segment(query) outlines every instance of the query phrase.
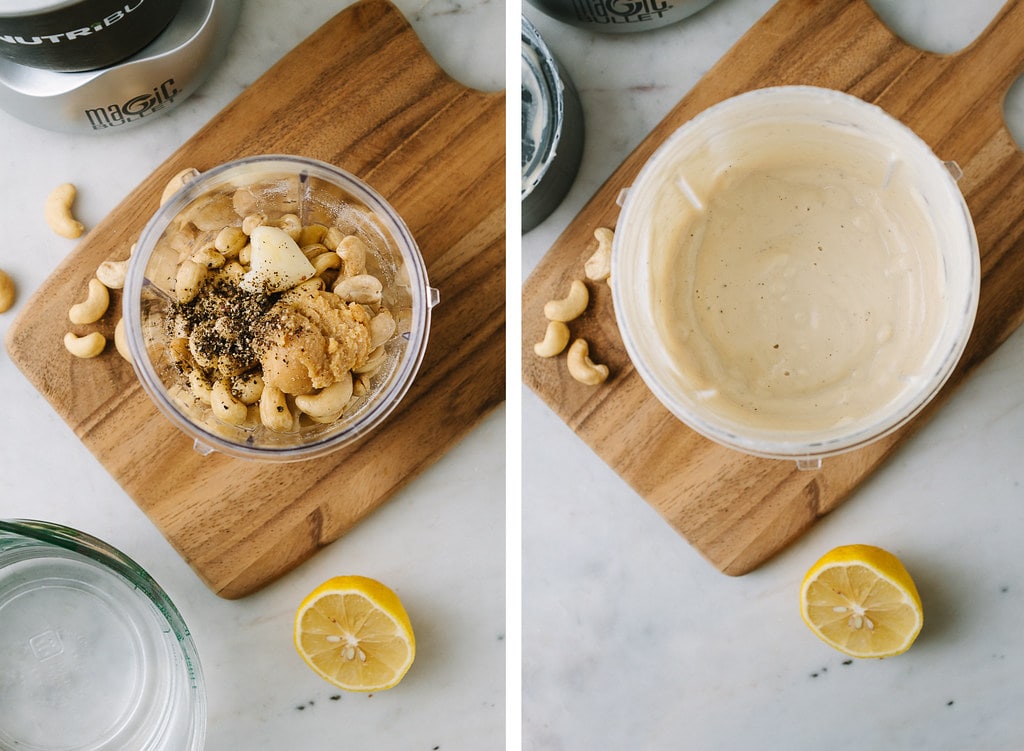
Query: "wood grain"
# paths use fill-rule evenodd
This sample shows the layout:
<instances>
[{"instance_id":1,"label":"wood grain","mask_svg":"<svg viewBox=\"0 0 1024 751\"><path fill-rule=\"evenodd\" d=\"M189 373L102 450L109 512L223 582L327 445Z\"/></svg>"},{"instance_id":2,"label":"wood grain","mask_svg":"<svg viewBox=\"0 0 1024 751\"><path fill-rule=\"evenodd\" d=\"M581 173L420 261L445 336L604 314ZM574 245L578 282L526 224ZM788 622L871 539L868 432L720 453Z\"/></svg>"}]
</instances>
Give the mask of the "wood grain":
<instances>
[{"instance_id":1,"label":"wood grain","mask_svg":"<svg viewBox=\"0 0 1024 751\"><path fill-rule=\"evenodd\" d=\"M34 296L8 331L7 346L13 360L212 590L225 597L239 597L258 589L339 537L450 448L504 398L504 173L504 93L480 93L456 83L433 61L399 11L385 0L364 0L340 13L293 50L201 129L91 231ZM285 465L264 465L214 454L203 458L150 404L127 364L111 350L95 360L77 361L67 355L61 344L68 306L80 297L100 261L126 252L155 208L164 183L182 167L204 170L237 157L282 152L325 160L360 176L392 204L408 225L424 256L431 285L441 290L424 362L411 391L382 427L355 446L320 459ZM98 327L109 336L120 313L109 311Z\"/></svg>"},{"instance_id":2,"label":"wood grain","mask_svg":"<svg viewBox=\"0 0 1024 751\"><path fill-rule=\"evenodd\" d=\"M937 410L959 384L1024 321L1024 158L1002 120L1004 95L1024 69L1024 1L1011 0L973 45L955 55L938 55L915 49L892 34L863 0L780 0L702 79L607 180L555 243L524 285L523 297L523 378L529 386L689 542L721 571L734 576L748 572L773 556L841 502ZM585 316L573 324L574 334L589 339L595 361L609 363L613 376L596 390L571 381L562 362L535 358L531 345L542 338L545 322L541 310L546 299L562 296L594 248L593 229L616 224L618 193L629 184L657 146L683 123L711 105L747 90L784 84L807 84L842 90L879 105L916 131L942 159L956 161L965 173L960 183L975 222L981 253L981 300L976 324L965 355L946 387L921 415L897 434L858 451L826 460L819 471L800 471L793 462L758 459L718 446L690 431L661 407L633 369L618 333L607 285L591 285L592 302Z\"/></svg>"}]
</instances>

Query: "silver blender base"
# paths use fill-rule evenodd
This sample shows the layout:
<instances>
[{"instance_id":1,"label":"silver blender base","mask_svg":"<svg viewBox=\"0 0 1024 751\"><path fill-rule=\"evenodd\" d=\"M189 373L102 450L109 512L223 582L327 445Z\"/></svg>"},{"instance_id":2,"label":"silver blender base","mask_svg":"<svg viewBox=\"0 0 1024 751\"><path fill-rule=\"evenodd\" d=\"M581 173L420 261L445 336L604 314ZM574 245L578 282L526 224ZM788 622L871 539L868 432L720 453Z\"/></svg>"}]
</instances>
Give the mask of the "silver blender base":
<instances>
[{"instance_id":1,"label":"silver blender base","mask_svg":"<svg viewBox=\"0 0 1024 751\"><path fill-rule=\"evenodd\" d=\"M63 73L28 67L0 59L0 108L28 123L51 130L72 133L116 132L145 122L179 104L199 87L222 57L238 18L240 0L184 0L176 16L156 39L130 58L107 68L79 73Z\"/></svg>"}]
</instances>

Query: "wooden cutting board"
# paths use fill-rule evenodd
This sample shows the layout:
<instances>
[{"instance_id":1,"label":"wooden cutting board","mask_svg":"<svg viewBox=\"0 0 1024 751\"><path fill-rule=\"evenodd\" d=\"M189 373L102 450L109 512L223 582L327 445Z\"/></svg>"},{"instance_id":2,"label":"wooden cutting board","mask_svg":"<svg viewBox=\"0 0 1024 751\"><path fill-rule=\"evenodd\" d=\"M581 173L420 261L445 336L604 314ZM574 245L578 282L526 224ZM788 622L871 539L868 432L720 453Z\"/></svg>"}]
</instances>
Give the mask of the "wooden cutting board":
<instances>
[{"instance_id":1,"label":"wooden cutting board","mask_svg":"<svg viewBox=\"0 0 1024 751\"><path fill-rule=\"evenodd\" d=\"M892 34L863 0L780 0L701 80L610 177L558 239L526 282L523 295L523 369L525 382L660 514L718 569L733 576L751 571L806 531L818 518L836 507L914 431L929 419L961 381L1003 342L1024 319L1024 158L1003 123L1003 100L1008 88L1024 69L1024 0L1011 0L976 42L954 56L931 54L909 46ZM842 90L877 104L915 130L942 159L956 161L965 173L959 183L975 220L981 255L981 296L976 325L961 364L935 401L910 425L893 436L853 453L826 460L820 470L798 470L794 462L757 459L716 445L687 429L656 401L632 367L618 333L607 284L589 284L593 299L585 316L572 324L573 334L590 340L593 360L609 364L612 376L598 388L583 386L569 378L563 360L544 360L533 355L532 344L542 338L545 324L543 302L563 296L596 245L592 235L596 226L614 227L619 211L616 200L659 144L678 127L713 103L752 89L785 84L810 84Z\"/></svg>"},{"instance_id":2,"label":"wooden cutting board","mask_svg":"<svg viewBox=\"0 0 1024 751\"><path fill-rule=\"evenodd\" d=\"M298 46L204 126L92 230L30 300L8 331L7 344L12 359L211 589L226 598L242 597L274 579L340 536L451 447L504 398L505 142L504 92L482 93L457 84L433 61L399 11L385 0L364 0L340 13ZM69 305L84 298L87 282L100 262L114 254L123 257L156 207L165 182L181 168L204 170L231 159L263 153L287 153L325 160L358 175L386 197L408 224L425 258L431 285L441 290L424 361L410 393L380 429L359 444L320 459L285 465L258 464L214 454L204 457L149 403L130 367L112 348L94 360L74 360L62 347ZM119 293L97 328L110 337L118 316Z\"/></svg>"}]
</instances>

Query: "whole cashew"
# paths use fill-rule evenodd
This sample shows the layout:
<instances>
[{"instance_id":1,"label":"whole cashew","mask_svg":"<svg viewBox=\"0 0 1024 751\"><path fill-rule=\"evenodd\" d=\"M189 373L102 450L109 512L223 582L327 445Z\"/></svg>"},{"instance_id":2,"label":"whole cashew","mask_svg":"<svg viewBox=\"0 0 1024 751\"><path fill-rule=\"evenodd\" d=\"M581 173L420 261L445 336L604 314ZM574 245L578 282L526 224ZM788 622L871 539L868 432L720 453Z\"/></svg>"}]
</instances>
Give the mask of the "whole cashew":
<instances>
[{"instance_id":1,"label":"whole cashew","mask_svg":"<svg viewBox=\"0 0 1024 751\"><path fill-rule=\"evenodd\" d=\"M360 375L366 374L371 375L377 372L386 360L387 354L386 348L382 346L371 350L365 362L361 365L354 367L351 372Z\"/></svg>"},{"instance_id":2,"label":"whole cashew","mask_svg":"<svg viewBox=\"0 0 1024 751\"><path fill-rule=\"evenodd\" d=\"M390 339L396 331L397 325L395 320L390 311L386 309L382 309L377 315L372 318L369 323L370 341L370 349L372 350L382 345Z\"/></svg>"},{"instance_id":3,"label":"whole cashew","mask_svg":"<svg viewBox=\"0 0 1024 751\"><path fill-rule=\"evenodd\" d=\"M236 257L248 241L247 235L237 226L227 226L219 231L214 241L214 247L219 251L227 258Z\"/></svg>"},{"instance_id":4,"label":"whole cashew","mask_svg":"<svg viewBox=\"0 0 1024 751\"><path fill-rule=\"evenodd\" d=\"M231 381L232 390L244 404L249 405L256 404L259 400L264 387L263 376L253 373L236 376Z\"/></svg>"},{"instance_id":5,"label":"whole cashew","mask_svg":"<svg viewBox=\"0 0 1024 751\"><path fill-rule=\"evenodd\" d=\"M187 259L179 266L175 283L175 294L179 303L187 303L195 298L206 275L207 269L205 265Z\"/></svg>"},{"instance_id":6,"label":"whole cashew","mask_svg":"<svg viewBox=\"0 0 1024 751\"><path fill-rule=\"evenodd\" d=\"M109 305L109 293L107 287L98 279L94 277L89 281L87 298L82 302L72 305L68 314L70 321L75 324L87 324L96 322L104 315Z\"/></svg>"},{"instance_id":7,"label":"whole cashew","mask_svg":"<svg viewBox=\"0 0 1024 751\"><path fill-rule=\"evenodd\" d=\"M366 273L366 264L367 246L360 238L354 235L350 235L343 238L339 243L336 251L343 263L342 268L342 277L352 277Z\"/></svg>"},{"instance_id":8,"label":"whole cashew","mask_svg":"<svg viewBox=\"0 0 1024 751\"><path fill-rule=\"evenodd\" d=\"M208 269L217 269L223 267L228 259L212 245L207 245L198 249L190 256L190 260L196 263L204 266Z\"/></svg>"},{"instance_id":9,"label":"whole cashew","mask_svg":"<svg viewBox=\"0 0 1024 751\"><path fill-rule=\"evenodd\" d=\"M573 279L569 293L565 298L558 300L549 300L544 307L545 316L550 320L564 322L568 322L573 320L583 313L589 301L589 294L585 283L578 279Z\"/></svg>"},{"instance_id":10,"label":"whole cashew","mask_svg":"<svg viewBox=\"0 0 1024 751\"><path fill-rule=\"evenodd\" d=\"M312 278L304 281L293 287L291 291L305 290L314 291L323 291L326 287L323 277L315 276Z\"/></svg>"},{"instance_id":11,"label":"whole cashew","mask_svg":"<svg viewBox=\"0 0 1024 751\"><path fill-rule=\"evenodd\" d=\"M301 236L303 227L300 218L295 214L289 213L281 216L274 224L279 228L283 230L291 236L293 240L298 241Z\"/></svg>"},{"instance_id":12,"label":"whole cashew","mask_svg":"<svg viewBox=\"0 0 1024 751\"><path fill-rule=\"evenodd\" d=\"M301 247L309 245L321 243L328 230L323 224L316 223L303 226L299 237L297 241Z\"/></svg>"},{"instance_id":13,"label":"whole cashew","mask_svg":"<svg viewBox=\"0 0 1024 751\"><path fill-rule=\"evenodd\" d=\"M364 373L358 373L353 384L353 392L354 398L362 397L368 393L370 389L370 374Z\"/></svg>"},{"instance_id":14,"label":"whole cashew","mask_svg":"<svg viewBox=\"0 0 1024 751\"><path fill-rule=\"evenodd\" d=\"M190 391L195 399L207 405L211 404L212 394L212 389L211 385L203 373L197 369L194 368L188 371L187 379Z\"/></svg>"},{"instance_id":15,"label":"whole cashew","mask_svg":"<svg viewBox=\"0 0 1024 751\"><path fill-rule=\"evenodd\" d=\"M353 380L350 372L342 376L339 380L315 394L299 395L295 397L296 406L303 412L313 418L339 417L353 393Z\"/></svg>"},{"instance_id":16,"label":"whole cashew","mask_svg":"<svg viewBox=\"0 0 1024 751\"><path fill-rule=\"evenodd\" d=\"M249 188L238 188L232 195L232 206L237 216L242 217L253 213L258 203L256 198Z\"/></svg>"},{"instance_id":17,"label":"whole cashew","mask_svg":"<svg viewBox=\"0 0 1024 751\"><path fill-rule=\"evenodd\" d=\"M293 425L293 418L287 403L285 395L281 390L274 386L268 384L264 386L259 402L259 410L261 421L265 427L276 432L286 432L291 430Z\"/></svg>"},{"instance_id":18,"label":"whole cashew","mask_svg":"<svg viewBox=\"0 0 1024 751\"><path fill-rule=\"evenodd\" d=\"M259 226L263 226L268 221L268 217L263 212L256 212L245 216L242 221L241 228L245 235L251 235L253 230Z\"/></svg>"},{"instance_id":19,"label":"whole cashew","mask_svg":"<svg viewBox=\"0 0 1024 751\"><path fill-rule=\"evenodd\" d=\"M598 385L608 378L609 370L607 365L594 363L589 356L589 346L586 340L577 337L570 346L567 357L567 365L571 376L581 383L588 385Z\"/></svg>"},{"instance_id":20,"label":"whole cashew","mask_svg":"<svg viewBox=\"0 0 1024 751\"><path fill-rule=\"evenodd\" d=\"M333 288L333 292L347 302L356 302L362 304L374 304L382 302L382 282L373 275L364 274L346 278L339 278Z\"/></svg>"},{"instance_id":21,"label":"whole cashew","mask_svg":"<svg viewBox=\"0 0 1024 751\"><path fill-rule=\"evenodd\" d=\"M108 289L119 289L123 288L125 282L127 267L127 260L117 261L110 261L108 260L101 263L97 269L96 276Z\"/></svg>"},{"instance_id":22,"label":"whole cashew","mask_svg":"<svg viewBox=\"0 0 1024 751\"><path fill-rule=\"evenodd\" d=\"M300 248L304 255L312 262L318 257L323 254L331 252L326 246L319 242L314 242L312 243L300 244Z\"/></svg>"},{"instance_id":23,"label":"whole cashew","mask_svg":"<svg viewBox=\"0 0 1024 751\"><path fill-rule=\"evenodd\" d=\"M317 275L321 275L326 271L330 269L336 269L341 267L342 263L341 259L336 252L328 251L315 256L312 260L313 265Z\"/></svg>"},{"instance_id":24,"label":"whole cashew","mask_svg":"<svg viewBox=\"0 0 1024 751\"><path fill-rule=\"evenodd\" d=\"M221 271L222 276L226 279L237 285L245 274L246 270L238 261L228 261Z\"/></svg>"},{"instance_id":25,"label":"whole cashew","mask_svg":"<svg viewBox=\"0 0 1024 751\"><path fill-rule=\"evenodd\" d=\"M342 241L347 236L337 227L330 227L320 240L328 249L337 251Z\"/></svg>"},{"instance_id":26,"label":"whole cashew","mask_svg":"<svg viewBox=\"0 0 1024 751\"><path fill-rule=\"evenodd\" d=\"M194 168L186 168L174 175L166 184L162 192L160 199L160 206L167 202L173 194L199 176L199 171Z\"/></svg>"},{"instance_id":27,"label":"whole cashew","mask_svg":"<svg viewBox=\"0 0 1024 751\"><path fill-rule=\"evenodd\" d=\"M132 360L130 350L128 346L125 330L124 318L120 318L114 329L114 341L117 352L127 361L131 364Z\"/></svg>"},{"instance_id":28,"label":"whole cashew","mask_svg":"<svg viewBox=\"0 0 1024 751\"><path fill-rule=\"evenodd\" d=\"M587 278L594 281L603 281L610 278L612 246L614 235L613 231L607 228L599 227L594 232L594 236L598 243L598 248L586 262L584 267Z\"/></svg>"},{"instance_id":29,"label":"whole cashew","mask_svg":"<svg viewBox=\"0 0 1024 751\"><path fill-rule=\"evenodd\" d=\"M211 391L211 409L215 418L232 425L239 425L246 421L248 413L247 405L234 396L231 389L228 379L220 379L213 384Z\"/></svg>"},{"instance_id":30,"label":"whole cashew","mask_svg":"<svg viewBox=\"0 0 1024 751\"><path fill-rule=\"evenodd\" d=\"M570 338L570 331L568 327L564 322L558 321L549 321L542 341L534 344L534 350L537 355L541 357L552 357L557 355L563 351L568 343Z\"/></svg>"},{"instance_id":31,"label":"whole cashew","mask_svg":"<svg viewBox=\"0 0 1024 751\"><path fill-rule=\"evenodd\" d=\"M76 357L86 359L98 356L103 350L107 341L104 336L98 332L93 332L83 337L79 337L71 332L66 332L63 342L65 347L70 353Z\"/></svg>"},{"instance_id":32,"label":"whole cashew","mask_svg":"<svg viewBox=\"0 0 1024 751\"><path fill-rule=\"evenodd\" d=\"M0 313L6 312L13 306L16 296L16 291L14 283L10 276L2 270L0 270Z\"/></svg>"},{"instance_id":33,"label":"whole cashew","mask_svg":"<svg viewBox=\"0 0 1024 751\"><path fill-rule=\"evenodd\" d=\"M45 220L50 228L57 234L65 238L74 239L80 237L84 231L84 225L75 219L70 210L76 195L76 187L70 183L63 183L55 188L48 196L44 205L44 212Z\"/></svg>"}]
</instances>

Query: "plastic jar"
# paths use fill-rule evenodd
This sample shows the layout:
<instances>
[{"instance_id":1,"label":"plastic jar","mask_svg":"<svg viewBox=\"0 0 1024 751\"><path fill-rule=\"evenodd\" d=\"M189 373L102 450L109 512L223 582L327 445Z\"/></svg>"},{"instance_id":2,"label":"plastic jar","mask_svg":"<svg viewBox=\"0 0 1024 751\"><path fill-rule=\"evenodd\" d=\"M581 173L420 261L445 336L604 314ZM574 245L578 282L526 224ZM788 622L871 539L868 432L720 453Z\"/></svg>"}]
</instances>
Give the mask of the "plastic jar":
<instances>
[{"instance_id":1,"label":"plastic jar","mask_svg":"<svg viewBox=\"0 0 1024 751\"><path fill-rule=\"evenodd\" d=\"M794 459L813 468L825 457L865 446L904 425L936 395L959 360L974 324L980 285L979 254L971 216L950 170L914 132L878 107L841 92L794 85L751 91L713 106L677 130L652 155L626 193L614 239L611 280L616 317L627 351L640 376L666 408L695 431L725 446L759 456Z\"/></svg>"},{"instance_id":2,"label":"plastic jar","mask_svg":"<svg viewBox=\"0 0 1024 751\"><path fill-rule=\"evenodd\" d=\"M158 409L177 427L192 438L199 453L216 451L240 458L270 461L292 461L320 456L355 441L372 431L396 408L409 389L423 359L429 335L431 309L440 299L437 291L429 286L424 262L410 231L394 210L378 193L352 174L328 164L297 156L269 155L246 158L210 169L182 188L162 205L146 226L129 263L123 298L123 315L128 345L139 381ZM367 268L383 285L383 305L394 313L400 327L385 345L386 363L370 378L365 391L339 418L328 422L298 419L293 430L276 432L251 417L245 425L231 425L216 418L209 405L189 394L170 348L171 338L167 323L176 308L175 279L180 258L177 243L185 215L214 200L227 207L225 224L241 225L242 215L232 211L232 195L243 189L256 200L252 210L264 214L270 224L285 214L295 214L304 225L338 226L362 239L372 252L367 256Z\"/></svg>"}]
</instances>

